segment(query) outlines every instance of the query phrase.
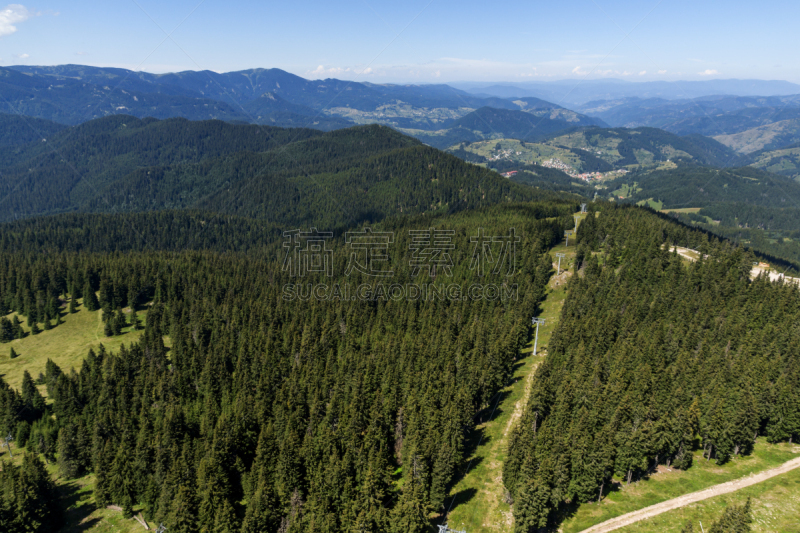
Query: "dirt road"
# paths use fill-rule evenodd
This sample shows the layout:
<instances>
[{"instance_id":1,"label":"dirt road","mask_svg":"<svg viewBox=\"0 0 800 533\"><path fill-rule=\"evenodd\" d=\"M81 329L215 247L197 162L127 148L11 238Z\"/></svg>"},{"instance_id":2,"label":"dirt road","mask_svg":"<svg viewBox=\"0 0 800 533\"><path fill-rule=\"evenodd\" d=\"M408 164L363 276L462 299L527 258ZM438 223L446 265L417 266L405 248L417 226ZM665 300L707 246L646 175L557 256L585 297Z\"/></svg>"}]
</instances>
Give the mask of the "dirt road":
<instances>
[{"instance_id":1,"label":"dirt road","mask_svg":"<svg viewBox=\"0 0 800 533\"><path fill-rule=\"evenodd\" d=\"M790 471L800 466L800 458L795 458L778 467L732 481L719 484L703 490L691 493L614 518L586 529L581 533L606 533L648 518L700 501L720 495L736 491Z\"/></svg>"}]
</instances>

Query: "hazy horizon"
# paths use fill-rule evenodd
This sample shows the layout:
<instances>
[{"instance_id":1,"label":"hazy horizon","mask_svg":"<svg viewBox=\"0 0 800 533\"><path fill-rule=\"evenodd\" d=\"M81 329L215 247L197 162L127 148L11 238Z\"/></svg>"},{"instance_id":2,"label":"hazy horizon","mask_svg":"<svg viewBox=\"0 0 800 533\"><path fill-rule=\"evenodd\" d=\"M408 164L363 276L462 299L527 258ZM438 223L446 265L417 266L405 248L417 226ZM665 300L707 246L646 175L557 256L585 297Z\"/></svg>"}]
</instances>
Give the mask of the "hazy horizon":
<instances>
[{"instance_id":1,"label":"hazy horizon","mask_svg":"<svg viewBox=\"0 0 800 533\"><path fill-rule=\"evenodd\" d=\"M626 0L612 3L577 0L549 6L512 1L489 5L472 2L454 2L446 0L412 0L400 4L382 1L347 1L329 5L310 1L266 6L249 0L224 5L210 0L177 1L166 4L148 0L112 4L91 0L74 3L46 0L34 4L9 4L0 10L0 66L79 64L163 73L189 70L240 71L251 65L270 65L309 79L333 78L388 83L520 82L545 80L618 79L644 81L694 81L710 79L783 80L800 84L800 60L792 52L797 46L793 22L800 14L798 3L778 2L757 6L737 0L726 5L726 10L686 0L639 3Z\"/></svg>"}]
</instances>

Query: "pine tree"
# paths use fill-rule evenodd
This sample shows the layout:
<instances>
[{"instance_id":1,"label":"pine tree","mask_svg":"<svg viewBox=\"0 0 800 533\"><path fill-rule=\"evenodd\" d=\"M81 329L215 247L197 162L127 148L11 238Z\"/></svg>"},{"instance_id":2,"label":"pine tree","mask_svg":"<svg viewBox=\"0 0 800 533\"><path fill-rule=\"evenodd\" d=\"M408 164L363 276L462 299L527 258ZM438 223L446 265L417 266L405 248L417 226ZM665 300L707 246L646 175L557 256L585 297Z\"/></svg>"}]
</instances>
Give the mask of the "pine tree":
<instances>
[{"instance_id":1,"label":"pine tree","mask_svg":"<svg viewBox=\"0 0 800 533\"><path fill-rule=\"evenodd\" d=\"M70 299L69 308L68 310L69 314L73 314L77 312L76 301L76 299L73 295Z\"/></svg>"},{"instance_id":2,"label":"pine tree","mask_svg":"<svg viewBox=\"0 0 800 533\"><path fill-rule=\"evenodd\" d=\"M96 294L91 286L91 285L87 277L87 279L83 291L83 302L84 306L88 311L92 312L96 311L100 308L100 304Z\"/></svg>"},{"instance_id":3,"label":"pine tree","mask_svg":"<svg viewBox=\"0 0 800 533\"><path fill-rule=\"evenodd\" d=\"M739 506L729 505L724 511L722 517L709 528L708 533L746 533L751 531L750 525L753 521L751 515L751 501L749 497L744 505Z\"/></svg>"},{"instance_id":4,"label":"pine tree","mask_svg":"<svg viewBox=\"0 0 800 533\"><path fill-rule=\"evenodd\" d=\"M411 478L411 482L406 485L400 498L392 513L392 531L395 533L423 533L428 531L429 525L428 516L432 510L426 501L420 481Z\"/></svg>"},{"instance_id":5,"label":"pine tree","mask_svg":"<svg viewBox=\"0 0 800 533\"><path fill-rule=\"evenodd\" d=\"M12 328L14 331L14 339L20 339L24 338L25 334L24 329L23 331L22 325L17 315L14 315L12 319Z\"/></svg>"},{"instance_id":6,"label":"pine tree","mask_svg":"<svg viewBox=\"0 0 800 533\"><path fill-rule=\"evenodd\" d=\"M142 329L141 320L140 320L136 311L133 307L130 314L130 324L134 331L138 331Z\"/></svg>"},{"instance_id":7,"label":"pine tree","mask_svg":"<svg viewBox=\"0 0 800 533\"><path fill-rule=\"evenodd\" d=\"M0 342L4 343L9 342L15 338L15 333L11 321L4 317L0 318Z\"/></svg>"},{"instance_id":8,"label":"pine tree","mask_svg":"<svg viewBox=\"0 0 800 533\"><path fill-rule=\"evenodd\" d=\"M83 471L83 465L81 460L82 452L78 446L77 427L73 424L68 424L61 428L58 434L57 448L58 458L58 466L60 475L68 479L72 479L78 477Z\"/></svg>"},{"instance_id":9,"label":"pine tree","mask_svg":"<svg viewBox=\"0 0 800 533\"><path fill-rule=\"evenodd\" d=\"M39 418L44 412L46 408L46 401L39 391L34 381L29 372L26 369L23 374L23 378L21 388L21 400L33 418Z\"/></svg>"},{"instance_id":10,"label":"pine tree","mask_svg":"<svg viewBox=\"0 0 800 533\"><path fill-rule=\"evenodd\" d=\"M121 309L119 309L108 319L111 324L113 335L119 335L122 333L122 329L127 326L125 316Z\"/></svg>"},{"instance_id":11,"label":"pine tree","mask_svg":"<svg viewBox=\"0 0 800 533\"><path fill-rule=\"evenodd\" d=\"M10 353L9 358L12 359L13 359L19 356L18 355L15 351L13 347L10 349Z\"/></svg>"},{"instance_id":12,"label":"pine tree","mask_svg":"<svg viewBox=\"0 0 800 533\"><path fill-rule=\"evenodd\" d=\"M132 454L127 443L131 440L128 435L123 435L117 454L110 468L109 477L109 484L112 500L123 508L123 515L127 518L132 517L133 513L132 507L134 503L135 496L134 485L134 472L131 464L132 458Z\"/></svg>"}]
</instances>

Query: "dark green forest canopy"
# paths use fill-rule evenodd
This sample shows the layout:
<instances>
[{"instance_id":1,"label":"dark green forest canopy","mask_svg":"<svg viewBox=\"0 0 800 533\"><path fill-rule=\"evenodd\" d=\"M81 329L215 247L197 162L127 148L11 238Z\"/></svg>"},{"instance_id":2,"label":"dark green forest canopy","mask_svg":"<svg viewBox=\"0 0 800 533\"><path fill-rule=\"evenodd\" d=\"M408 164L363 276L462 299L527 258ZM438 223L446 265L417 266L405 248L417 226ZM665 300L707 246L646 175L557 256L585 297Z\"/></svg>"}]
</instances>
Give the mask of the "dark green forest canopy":
<instances>
[{"instance_id":1,"label":"dark green forest canopy","mask_svg":"<svg viewBox=\"0 0 800 533\"><path fill-rule=\"evenodd\" d=\"M140 309L150 301L143 340L116 353L91 353L75 373L50 363L44 380L53 403L46 408L34 388L17 391L0 385L0 411L7 430L26 437L16 444L57 460L61 475L71 477L92 471L97 477L97 504L144 505L146 515L177 531L195 532L225 520L227 531L275 531L284 521L297 531L347 531L359 526L387 532L393 523L404 523L404 531L425 531L428 512L441 508L447 487L463 463L466 436L477 413L486 408L510 376L552 269L547 250L562 238L576 205L552 203L497 206L440 216L425 215L389 219L371 229L394 233L390 254L394 275L386 284L494 284L514 291L515 298L400 300L377 297L361 301L321 300L303 297L305 283L374 284L376 279L358 273L344 274L350 255L344 234L330 239L334 274L293 278L285 268L284 238L268 231L258 253L199 251L161 251L179 246L203 248L215 240L198 234L194 243L180 226L191 227L202 214L159 213L140 234L152 237L159 227L166 234L150 245L133 236L109 254L99 231L105 227L118 236L135 215L72 215L6 224L0 262L0 306L52 324L59 297L90 298L108 314L127 306ZM415 278L409 267L412 231L433 229L453 230L452 277L440 270L435 280L425 271ZM512 227L519 238L510 277L471 269L475 235L509 235ZM227 239L227 225L246 229L250 221L231 220L208 227L211 237ZM89 231L84 250L78 247L74 232ZM286 298L285 284L301 285L296 298ZM170 335L171 350L164 349L164 334Z\"/></svg>"},{"instance_id":2,"label":"dark green forest canopy","mask_svg":"<svg viewBox=\"0 0 800 533\"><path fill-rule=\"evenodd\" d=\"M800 406L795 393L800 382L800 296L797 287L748 279L754 257L726 242L671 224L668 220L631 207L605 208L598 218L588 217L578 230L578 255L585 272L571 279L562 317L548 347L548 357L537 371L531 398L514 433L504 471L504 483L513 495L516 531L529 532L556 522L579 502L595 501L610 488L612 475L628 481L645 475L663 462L684 469L691 466L691 451L697 446L720 464L739 454L749 454L757 434L773 442L800 437ZM676 254L669 254L665 245L673 243L698 249L710 257L686 266Z\"/></svg>"},{"instance_id":3,"label":"dark green forest canopy","mask_svg":"<svg viewBox=\"0 0 800 533\"><path fill-rule=\"evenodd\" d=\"M198 209L283 223L339 226L401 214L450 211L491 205L505 201L546 200L559 196L513 183L489 171L465 163L452 156L424 146L416 140L381 126L365 126L325 133L313 130L272 128L263 126L233 125L218 121L190 122L180 118L162 121L117 116L93 121L64 131L48 142L0 150L4 170L0 176L0 207L4 221L57 212L135 212L172 209Z\"/></svg>"},{"instance_id":4,"label":"dark green forest canopy","mask_svg":"<svg viewBox=\"0 0 800 533\"><path fill-rule=\"evenodd\" d=\"M720 169L692 166L683 166L675 169L632 173L608 183L610 190L623 184L635 185L642 189L632 195L626 200L636 202L652 199L662 202L665 208L704 207L719 203L744 203L768 207L798 207L797 201L800 197L800 184L781 176L750 167L745 167L734 169Z\"/></svg>"},{"instance_id":5,"label":"dark green forest canopy","mask_svg":"<svg viewBox=\"0 0 800 533\"><path fill-rule=\"evenodd\" d=\"M54 135L67 128L67 126L46 120L30 117L0 113L0 147L13 146L19 146L36 142L45 142Z\"/></svg>"}]
</instances>

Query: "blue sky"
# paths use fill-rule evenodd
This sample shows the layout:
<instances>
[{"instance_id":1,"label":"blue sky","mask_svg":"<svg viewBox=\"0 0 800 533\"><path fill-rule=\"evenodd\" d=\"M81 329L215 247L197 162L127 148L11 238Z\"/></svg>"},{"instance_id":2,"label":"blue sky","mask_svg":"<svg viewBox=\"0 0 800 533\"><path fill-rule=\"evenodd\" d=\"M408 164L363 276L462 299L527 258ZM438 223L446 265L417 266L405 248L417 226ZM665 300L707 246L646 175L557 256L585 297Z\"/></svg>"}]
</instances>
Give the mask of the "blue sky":
<instances>
[{"instance_id":1,"label":"blue sky","mask_svg":"<svg viewBox=\"0 0 800 533\"><path fill-rule=\"evenodd\" d=\"M258 2L254 1L184 0L169 1L137 0L71 1L23 0L23 4L4 4L0 1L0 66L17 64L46 65L73 63L161 72L206 69L222 72L258 67L277 67L308 78L332 77L378 82L526 81L613 77L636 81L725 78L783 79L800 83L800 32L795 28L800 17L800 2L690 1L625 1L593 0L535 1L407 0L402 2L371 0Z\"/></svg>"}]
</instances>

